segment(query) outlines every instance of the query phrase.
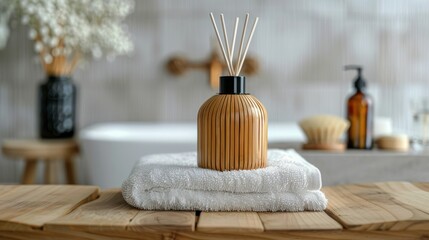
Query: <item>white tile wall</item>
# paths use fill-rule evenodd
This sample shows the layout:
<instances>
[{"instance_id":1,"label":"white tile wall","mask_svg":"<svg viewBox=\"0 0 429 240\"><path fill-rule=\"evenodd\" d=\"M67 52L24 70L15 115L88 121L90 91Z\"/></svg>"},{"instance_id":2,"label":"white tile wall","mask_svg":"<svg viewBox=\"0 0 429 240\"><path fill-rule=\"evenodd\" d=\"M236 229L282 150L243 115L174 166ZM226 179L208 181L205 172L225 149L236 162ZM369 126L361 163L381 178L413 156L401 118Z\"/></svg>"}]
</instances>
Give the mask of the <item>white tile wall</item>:
<instances>
[{"instance_id":1,"label":"white tile wall","mask_svg":"<svg viewBox=\"0 0 429 240\"><path fill-rule=\"evenodd\" d=\"M249 77L248 90L259 98L267 107L271 121L295 121L312 114L323 113L343 115L345 99L351 90L351 83L354 73L345 73L342 69L343 65L353 63L364 65L370 91L376 100L376 111L377 115L393 117L395 129L406 129L410 127L409 99L424 96L429 97L428 86L429 73L427 69L429 62L429 2L422 0L358 0L351 1L337 0L276 0L268 1L256 0L220 1L198 0L136 0L136 11L127 20L136 48L132 57L121 57L111 64L105 61L93 62L77 72L74 77L79 87L79 126L84 127L98 122L117 121L194 121L200 104L215 92L208 87L207 73L199 71L190 72L180 78L171 76L163 70L165 62L172 54L182 54L194 60L205 59L210 55L211 40L214 36L208 12L225 13L227 22L232 23L233 17L248 12L261 18L251 49L251 54L260 60L262 68L258 75ZM26 30L13 22L14 27L7 48L0 51L0 138L36 137L36 88L43 77L42 69L33 62L32 45L28 39ZM19 178L21 167L17 162L1 157L0 162L0 182L16 182Z\"/></svg>"}]
</instances>

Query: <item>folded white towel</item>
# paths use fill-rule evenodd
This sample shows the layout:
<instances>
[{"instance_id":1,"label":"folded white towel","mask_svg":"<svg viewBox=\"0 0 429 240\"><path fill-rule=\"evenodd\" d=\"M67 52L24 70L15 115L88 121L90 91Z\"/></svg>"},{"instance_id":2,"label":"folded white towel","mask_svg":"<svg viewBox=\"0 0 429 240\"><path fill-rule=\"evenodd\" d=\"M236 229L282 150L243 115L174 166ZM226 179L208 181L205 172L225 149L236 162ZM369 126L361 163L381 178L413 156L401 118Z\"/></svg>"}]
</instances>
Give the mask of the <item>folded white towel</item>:
<instances>
[{"instance_id":1,"label":"folded white towel","mask_svg":"<svg viewBox=\"0 0 429 240\"><path fill-rule=\"evenodd\" d=\"M190 153L164 154L147 156L138 161L128 179L123 183L122 190L124 198L130 205L143 209L178 210L227 211L294 211L311 210L320 211L326 207L327 201L323 193L319 191L321 187L321 178L320 171L305 160L293 150L268 150L268 160L266 168L253 170L229 171L223 172L199 168L197 166L197 157L195 152Z\"/></svg>"},{"instance_id":2,"label":"folded white towel","mask_svg":"<svg viewBox=\"0 0 429 240\"><path fill-rule=\"evenodd\" d=\"M299 192L301 193L235 193L216 191L202 191L178 189L172 189L158 190L143 192L136 190L129 189L125 186L123 190L123 196L127 203L137 208L148 210L190 210L213 211L259 211L263 212L268 211L291 211L291 212L308 210L311 211L323 211L327 205L327 201L324 194L318 190Z\"/></svg>"},{"instance_id":3,"label":"folded white towel","mask_svg":"<svg viewBox=\"0 0 429 240\"><path fill-rule=\"evenodd\" d=\"M197 154L194 152L186 153L166 154L152 155L144 157L136 163L129 178L125 181L124 186L133 185L139 185L139 190L144 191L158 189L180 189L214 191L224 191L236 193L289 192L295 192L305 190L319 190L321 187L321 175L319 170L305 160L293 150L268 150L267 163L267 167L254 170L228 171L218 171L198 168L197 163Z\"/></svg>"}]
</instances>

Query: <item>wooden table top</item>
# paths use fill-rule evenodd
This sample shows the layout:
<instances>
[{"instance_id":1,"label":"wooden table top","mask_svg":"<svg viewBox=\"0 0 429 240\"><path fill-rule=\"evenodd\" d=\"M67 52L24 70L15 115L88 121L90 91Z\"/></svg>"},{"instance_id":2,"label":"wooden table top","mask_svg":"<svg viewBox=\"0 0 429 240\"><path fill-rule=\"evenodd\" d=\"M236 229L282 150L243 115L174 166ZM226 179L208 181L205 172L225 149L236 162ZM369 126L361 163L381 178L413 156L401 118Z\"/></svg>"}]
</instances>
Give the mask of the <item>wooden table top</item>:
<instances>
[{"instance_id":1,"label":"wooden table top","mask_svg":"<svg viewBox=\"0 0 429 240\"><path fill-rule=\"evenodd\" d=\"M377 183L347 185L323 188L330 204L325 212L208 212L182 211L144 211L133 208L125 203L119 189L108 190L100 192L98 187L93 186L53 185L8 185L0 186L0 239L175 239L328 239L429 239L429 183L387 182Z\"/></svg>"}]
</instances>

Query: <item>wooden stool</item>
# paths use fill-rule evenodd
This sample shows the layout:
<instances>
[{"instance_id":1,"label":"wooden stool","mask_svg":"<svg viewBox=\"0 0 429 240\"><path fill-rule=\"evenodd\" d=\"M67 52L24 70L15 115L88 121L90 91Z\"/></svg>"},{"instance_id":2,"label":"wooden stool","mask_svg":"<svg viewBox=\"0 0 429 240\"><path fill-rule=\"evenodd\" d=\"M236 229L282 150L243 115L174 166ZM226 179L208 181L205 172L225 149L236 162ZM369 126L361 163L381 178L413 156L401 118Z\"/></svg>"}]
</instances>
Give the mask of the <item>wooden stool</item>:
<instances>
[{"instance_id":1,"label":"wooden stool","mask_svg":"<svg viewBox=\"0 0 429 240\"><path fill-rule=\"evenodd\" d=\"M75 140L4 140L2 147L3 154L9 157L20 158L24 159L25 163L25 168L21 183L24 184L32 184L35 180L37 161L39 160L45 162L45 168L44 177L46 185L55 183L56 176L55 169L55 163L59 160L63 160L65 169L66 177L68 184L75 184L76 182L74 170L74 166L73 157L79 152L78 145Z\"/></svg>"}]
</instances>

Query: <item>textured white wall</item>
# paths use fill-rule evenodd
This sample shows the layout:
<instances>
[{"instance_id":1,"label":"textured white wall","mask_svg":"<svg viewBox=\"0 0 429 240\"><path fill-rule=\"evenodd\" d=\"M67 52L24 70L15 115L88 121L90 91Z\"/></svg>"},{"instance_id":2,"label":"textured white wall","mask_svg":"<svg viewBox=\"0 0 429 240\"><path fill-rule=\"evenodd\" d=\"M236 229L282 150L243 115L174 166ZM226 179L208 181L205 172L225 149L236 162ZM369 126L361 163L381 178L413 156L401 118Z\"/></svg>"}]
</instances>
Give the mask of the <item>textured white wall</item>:
<instances>
[{"instance_id":1,"label":"textured white wall","mask_svg":"<svg viewBox=\"0 0 429 240\"><path fill-rule=\"evenodd\" d=\"M208 58L214 33L208 16L209 11L216 13L223 12L230 26L234 16L243 16L246 11L261 19L251 47L251 54L260 60L262 66L260 74L248 78L248 90L262 101L268 109L270 121L295 121L312 114L323 113L343 115L346 96L351 93L351 81L355 74L342 71L343 65L353 63L365 66L364 75L368 80L369 90L375 97L377 115L393 117L395 129L407 130L410 126L411 114L409 108L409 99L428 95L429 72L425 69L429 62L429 2L413 0L353 1L329 0L310 1L294 0L283 1L243 0L236 1L224 0L213 1L137 0L135 12L127 20L136 48L132 57L122 57L111 63L105 61L93 62L77 72L74 78L79 87L79 126L84 127L98 122L117 121L195 121L198 108L208 97L215 93L208 86L207 73L200 71L192 71L181 77L170 76L164 69L165 61L173 54L182 54L193 60ZM36 88L44 76L40 67L33 62L32 45L28 39L26 30L15 23L6 49L0 51L0 138L37 137L36 106ZM21 165L1 157L0 162L0 182L16 182L19 178Z\"/></svg>"}]
</instances>

